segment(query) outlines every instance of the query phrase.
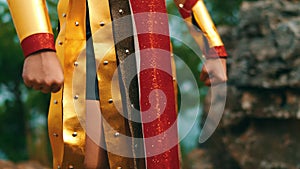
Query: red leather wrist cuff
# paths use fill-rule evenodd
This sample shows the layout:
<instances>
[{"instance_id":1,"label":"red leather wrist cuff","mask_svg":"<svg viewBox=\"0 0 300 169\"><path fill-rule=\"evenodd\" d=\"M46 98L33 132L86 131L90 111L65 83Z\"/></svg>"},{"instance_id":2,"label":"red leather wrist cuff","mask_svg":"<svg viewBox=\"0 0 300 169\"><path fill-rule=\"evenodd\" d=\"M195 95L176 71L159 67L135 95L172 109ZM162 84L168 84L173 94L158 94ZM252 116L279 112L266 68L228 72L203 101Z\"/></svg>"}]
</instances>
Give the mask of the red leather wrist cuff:
<instances>
[{"instance_id":1,"label":"red leather wrist cuff","mask_svg":"<svg viewBox=\"0 0 300 169\"><path fill-rule=\"evenodd\" d=\"M224 46L215 46L217 47L209 48L206 52L205 50L204 54L207 59L212 58L227 58L228 55Z\"/></svg>"},{"instance_id":2,"label":"red leather wrist cuff","mask_svg":"<svg viewBox=\"0 0 300 169\"><path fill-rule=\"evenodd\" d=\"M39 34L34 34L27 37L21 42L21 44L25 58L31 54L41 50L51 50L55 51L55 47L54 38L53 34L47 33L37 33Z\"/></svg>"}]
</instances>

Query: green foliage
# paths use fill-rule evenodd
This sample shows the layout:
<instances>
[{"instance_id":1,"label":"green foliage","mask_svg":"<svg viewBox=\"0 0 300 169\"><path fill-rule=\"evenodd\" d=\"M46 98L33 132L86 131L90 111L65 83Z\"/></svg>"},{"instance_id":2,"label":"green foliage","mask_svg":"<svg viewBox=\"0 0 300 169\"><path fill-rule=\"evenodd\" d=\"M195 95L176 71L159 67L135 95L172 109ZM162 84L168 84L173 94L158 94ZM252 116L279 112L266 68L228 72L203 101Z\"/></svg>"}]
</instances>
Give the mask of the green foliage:
<instances>
[{"instance_id":1,"label":"green foliage","mask_svg":"<svg viewBox=\"0 0 300 169\"><path fill-rule=\"evenodd\" d=\"M0 146L0 150L9 158L16 160L20 160L26 158L25 130L24 111L22 110L23 104L20 97L21 95L19 88L21 84L21 78L20 76L22 67L22 56L20 47L17 39L15 30L13 29L13 25L6 4L2 3L0 4L1 14L2 14L0 20L1 24L0 39L1 40L0 47L0 65L1 69L0 74L0 82L1 86L0 93L1 91L0 97L2 97L3 102L0 106L1 106L2 110L0 118L0 131L1 135ZM13 154L16 152L17 156Z\"/></svg>"},{"instance_id":2,"label":"green foliage","mask_svg":"<svg viewBox=\"0 0 300 169\"><path fill-rule=\"evenodd\" d=\"M205 1L208 9L209 10L212 17L216 24L234 25L237 24L238 20L238 15L239 7L243 0L229 0L225 1L215 0L207 0Z\"/></svg>"},{"instance_id":3,"label":"green foliage","mask_svg":"<svg viewBox=\"0 0 300 169\"><path fill-rule=\"evenodd\" d=\"M49 96L27 89L24 85L21 77L22 71L22 66L24 58L14 26L6 3L0 1L0 69L1 67L0 76L0 134L1 132L0 141L0 158L6 158L15 161L27 160L31 156L28 152L30 144L26 141L30 136L34 136L36 128L43 129L46 133L46 128L45 124L41 124L38 126L33 126L30 122L33 118L33 114L37 112L42 115L44 119L46 119L47 111L47 103L49 99Z\"/></svg>"},{"instance_id":4,"label":"green foliage","mask_svg":"<svg viewBox=\"0 0 300 169\"><path fill-rule=\"evenodd\" d=\"M228 0L224 1L218 0L204 0L209 11L214 21L217 25L236 25L239 21L239 12L240 6L243 1L258 1L256 0Z\"/></svg>"}]
</instances>

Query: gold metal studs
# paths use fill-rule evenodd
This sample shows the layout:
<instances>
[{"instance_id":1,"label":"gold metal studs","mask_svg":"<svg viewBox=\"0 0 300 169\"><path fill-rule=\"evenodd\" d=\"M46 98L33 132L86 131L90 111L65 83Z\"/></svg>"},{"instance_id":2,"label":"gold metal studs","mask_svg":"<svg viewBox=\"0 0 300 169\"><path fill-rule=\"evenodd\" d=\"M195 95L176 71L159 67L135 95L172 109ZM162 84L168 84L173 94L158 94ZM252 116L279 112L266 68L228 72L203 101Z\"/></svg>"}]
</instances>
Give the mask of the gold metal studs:
<instances>
[{"instance_id":1,"label":"gold metal studs","mask_svg":"<svg viewBox=\"0 0 300 169\"><path fill-rule=\"evenodd\" d=\"M100 26L104 26L106 24L103 22L104 21L100 22Z\"/></svg>"},{"instance_id":2,"label":"gold metal studs","mask_svg":"<svg viewBox=\"0 0 300 169\"><path fill-rule=\"evenodd\" d=\"M119 131L118 133L117 131L114 135L115 137L119 137L120 135Z\"/></svg>"},{"instance_id":3,"label":"gold metal studs","mask_svg":"<svg viewBox=\"0 0 300 169\"><path fill-rule=\"evenodd\" d=\"M75 137L79 134L77 132L73 132L72 135L74 137Z\"/></svg>"},{"instance_id":4,"label":"gold metal studs","mask_svg":"<svg viewBox=\"0 0 300 169\"><path fill-rule=\"evenodd\" d=\"M123 15L124 13L123 9L119 9L119 14Z\"/></svg>"}]
</instances>

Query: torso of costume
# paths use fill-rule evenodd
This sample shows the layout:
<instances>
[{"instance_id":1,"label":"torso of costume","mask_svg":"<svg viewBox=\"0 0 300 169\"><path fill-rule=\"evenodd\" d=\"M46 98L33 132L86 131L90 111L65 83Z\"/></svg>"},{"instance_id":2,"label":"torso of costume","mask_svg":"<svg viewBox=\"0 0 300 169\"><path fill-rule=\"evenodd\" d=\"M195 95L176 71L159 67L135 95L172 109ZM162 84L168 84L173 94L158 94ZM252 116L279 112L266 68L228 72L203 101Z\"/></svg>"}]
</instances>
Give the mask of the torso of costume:
<instances>
[{"instance_id":1,"label":"torso of costume","mask_svg":"<svg viewBox=\"0 0 300 169\"><path fill-rule=\"evenodd\" d=\"M165 0L88 0L88 4L85 0L60 0L58 6L58 14L60 22L60 32L55 43L46 7L44 0L8 0L10 9L25 56L41 50L56 50L64 71L64 85L61 91L52 94L50 104L48 121L49 135L52 147L53 159L53 168L69 169L74 168L84 168L85 146L87 133L85 124L87 95L86 76L86 11L88 10L96 67L95 68L100 102L99 106L103 121L102 125L110 169L139 169L143 168L154 169L180 169L179 158L179 153L176 118L177 119L174 74L172 70L170 40ZM188 24L192 34L207 58L227 57L224 46L202 0L175 0L182 17L189 23L194 22L202 31L196 31L192 24ZM138 45L134 46L136 38Z\"/></svg>"}]
</instances>

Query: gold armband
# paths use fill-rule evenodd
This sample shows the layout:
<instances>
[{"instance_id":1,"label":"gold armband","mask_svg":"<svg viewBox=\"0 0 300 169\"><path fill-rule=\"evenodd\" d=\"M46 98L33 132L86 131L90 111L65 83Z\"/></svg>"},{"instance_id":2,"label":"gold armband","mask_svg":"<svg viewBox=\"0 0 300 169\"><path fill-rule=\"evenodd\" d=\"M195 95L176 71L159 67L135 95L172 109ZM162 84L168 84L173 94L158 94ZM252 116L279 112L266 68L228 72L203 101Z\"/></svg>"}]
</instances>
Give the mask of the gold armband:
<instances>
[{"instance_id":1,"label":"gold armband","mask_svg":"<svg viewBox=\"0 0 300 169\"><path fill-rule=\"evenodd\" d=\"M193 13L196 21L201 29L205 37L207 38L209 45L210 48L217 46L223 46L223 43L220 37L212 20L203 1L204 0L200 0L193 6L192 11Z\"/></svg>"},{"instance_id":2,"label":"gold armband","mask_svg":"<svg viewBox=\"0 0 300 169\"><path fill-rule=\"evenodd\" d=\"M34 34L41 33L48 33L53 34L52 29L49 18L45 0L7 0L9 7L14 23L19 38L21 42L27 37Z\"/></svg>"}]
</instances>

